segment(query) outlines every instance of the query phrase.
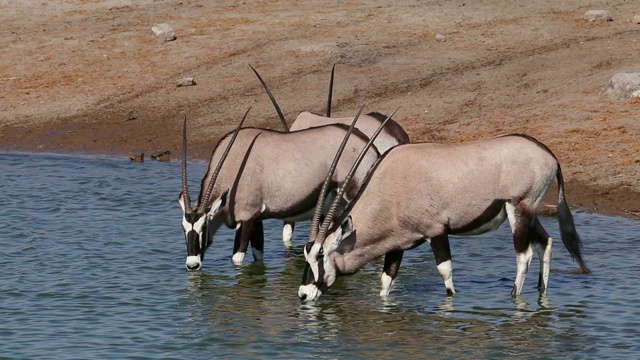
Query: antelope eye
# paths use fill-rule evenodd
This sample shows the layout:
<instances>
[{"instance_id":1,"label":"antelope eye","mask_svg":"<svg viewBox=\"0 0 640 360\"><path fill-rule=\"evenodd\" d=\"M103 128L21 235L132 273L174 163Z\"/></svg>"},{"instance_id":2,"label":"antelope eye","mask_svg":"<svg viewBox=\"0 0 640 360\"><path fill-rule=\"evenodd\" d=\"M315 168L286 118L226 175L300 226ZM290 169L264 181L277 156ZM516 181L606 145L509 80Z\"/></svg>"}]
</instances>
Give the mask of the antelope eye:
<instances>
[{"instance_id":1,"label":"antelope eye","mask_svg":"<svg viewBox=\"0 0 640 360\"><path fill-rule=\"evenodd\" d=\"M324 251L322 247L321 247L316 256L317 261L318 260L324 257Z\"/></svg>"}]
</instances>

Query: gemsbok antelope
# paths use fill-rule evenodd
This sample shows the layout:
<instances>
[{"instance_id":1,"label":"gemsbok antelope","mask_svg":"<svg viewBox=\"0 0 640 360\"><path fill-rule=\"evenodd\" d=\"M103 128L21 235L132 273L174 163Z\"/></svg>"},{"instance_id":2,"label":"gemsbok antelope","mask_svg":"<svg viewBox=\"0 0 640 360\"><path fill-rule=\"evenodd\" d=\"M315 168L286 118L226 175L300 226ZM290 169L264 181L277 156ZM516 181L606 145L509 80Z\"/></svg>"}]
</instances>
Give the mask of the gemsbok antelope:
<instances>
[{"instance_id":1,"label":"gemsbok antelope","mask_svg":"<svg viewBox=\"0 0 640 360\"><path fill-rule=\"evenodd\" d=\"M316 235L311 233L311 240L305 247L306 266L298 295L303 300L315 300L332 285L339 275L354 273L368 262L384 255L381 296L387 296L397 275L404 251L414 248L427 241L431 245L439 271L449 296L455 294L448 234L465 235L479 234L495 229L507 218L511 227L516 255L516 275L511 294L516 296L520 294L535 249L540 260L538 288L542 293L547 290L552 248L552 240L537 219L537 208L555 178L558 184L558 216L561 238L566 248L585 274L589 272L581 254L581 241L576 231L571 213L565 198L563 178L559 161L547 146L527 135L512 134L486 140L455 144L422 143L399 145L384 155L370 172L369 177L355 198L338 219L332 219L331 208Z\"/></svg>"},{"instance_id":2,"label":"gemsbok antelope","mask_svg":"<svg viewBox=\"0 0 640 360\"><path fill-rule=\"evenodd\" d=\"M300 113L289 128L280 107L265 81L254 67L249 65L252 71L254 72L272 103L280 120L284 125L285 131L297 131L320 126L332 124L343 124L348 125L353 121L353 117L331 117L332 98L335 70L335 63L331 70L327 102L327 106L325 116L306 111ZM381 155L385 153L394 146L401 144L409 143L410 139L408 135L400 125L392 119L387 119L387 116L376 112L371 112L360 116L356 128L364 133L366 136L371 137L376 131L382 122L386 120L386 124L375 140L373 144ZM285 221L283 227L283 242L290 246L296 222L291 221Z\"/></svg>"},{"instance_id":3,"label":"gemsbok antelope","mask_svg":"<svg viewBox=\"0 0 640 360\"><path fill-rule=\"evenodd\" d=\"M330 180L329 191L342 184L342 180L369 139L353 126L360 115L362 107L349 128L342 124L327 125L294 132L281 132L264 129L240 128L242 124L232 133L226 135L219 141L212 154L208 170L201 182L201 188L196 205L192 208L188 194L186 159L186 118L183 130L183 182L179 200L183 210L183 225L187 243L187 257L185 265L188 270L196 270L201 268L205 251L213 241L213 236L222 224L237 229L232 261L241 265L250 241L255 260L262 260L264 245L262 220L271 218L297 221L310 219L320 191L335 154L346 134L350 134L345 143L344 153L335 166L335 176ZM343 194L346 199L353 199L369 170L379 157L378 151L373 147L367 149L362 166L358 167L353 182Z\"/></svg>"}]
</instances>

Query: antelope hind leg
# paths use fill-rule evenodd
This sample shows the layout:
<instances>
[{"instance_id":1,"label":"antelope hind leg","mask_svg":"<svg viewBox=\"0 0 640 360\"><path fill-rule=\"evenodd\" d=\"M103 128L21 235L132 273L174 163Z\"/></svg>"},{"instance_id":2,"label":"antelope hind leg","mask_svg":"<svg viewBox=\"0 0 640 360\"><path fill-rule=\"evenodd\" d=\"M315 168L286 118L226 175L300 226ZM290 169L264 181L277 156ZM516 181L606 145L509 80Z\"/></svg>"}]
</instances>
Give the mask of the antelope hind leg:
<instances>
[{"instance_id":1,"label":"antelope hind leg","mask_svg":"<svg viewBox=\"0 0 640 360\"><path fill-rule=\"evenodd\" d=\"M516 296L520 295L533 256L533 252L530 240L531 228L533 219L530 211L521 206L515 206L507 202L505 206L510 225L512 230L514 246L516 254L516 276L512 290L511 295Z\"/></svg>"},{"instance_id":2,"label":"antelope hind leg","mask_svg":"<svg viewBox=\"0 0 640 360\"><path fill-rule=\"evenodd\" d=\"M380 296L385 297L389 295L392 286L398 274L404 251L402 250L395 250L397 251L392 251L385 254L384 264L383 271L381 278L381 287Z\"/></svg>"},{"instance_id":3,"label":"antelope hind leg","mask_svg":"<svg viewBox=\"0 0 640 360\"><path fill-rule=\"evenodd\" d=\"M540 270L538 284L538 288L540 292L545 293L548 287L548 282L552 252L552 239L542 226L537 216L532 223L531 241L534 248L540 261Z\"/></svg>"}]
</instances>

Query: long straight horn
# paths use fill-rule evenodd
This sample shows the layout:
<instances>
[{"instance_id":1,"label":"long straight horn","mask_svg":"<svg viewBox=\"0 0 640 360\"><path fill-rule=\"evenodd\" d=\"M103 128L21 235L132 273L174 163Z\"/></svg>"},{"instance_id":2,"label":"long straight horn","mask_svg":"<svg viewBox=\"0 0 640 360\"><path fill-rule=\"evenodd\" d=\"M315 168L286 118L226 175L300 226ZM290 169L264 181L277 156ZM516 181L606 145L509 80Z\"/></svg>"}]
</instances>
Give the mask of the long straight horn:
<instances>
[{"instance_id":1,"label":"long straight horn","mask_svg":"<svg viewBox=\"0 0 640 360\"><path fill-rule=\"evenodd\" d=\"M331 117L332 95L334 83L334 78L335 68L336 64L334 63L332 67L330 81L329 86L328 99L327 104L326 117Z\"/></svg>"},{"instance_id":2,"label":"long straight horn","mask_svg":"<svg viewBox=\"0 0 640 360\"><path fill-rule=\"evenodd\" d=\"M189 213L192 211L190 195L188 190L187 169L187 146L186 129L187 125L186 124L187 120L186 115L184 115L183 128L183 149L182 172L182 186L183 200L185 208L185 212Z\"/></svg>"},{"instance_id":3,"label":"long straight horn","mask_svg":"<svg viewBox=\"0 0 640 360\"><path fill-rule=\"evenodd\" d=\"M284 128L285 132L289 132L289 128L287 124L283 114L278 104L266 83L254 67L250 64L249 65L249 66L253 71L258 78L271 101L277 113Z\"/></svg>"},{"instance_id":4,"label":"long straight horn","mask_svg":"<svg viewBox=\"0 0 640 360\"><path fill-rule=\"evenodd\" d=\"M209 206L209 202L212 191L217 178L221 168L241 128L251 108L249 107L235 131L219 161L212 175L210 180L201 205L205 209Z\"/></svg>"},{"instance_id":5,"label":"long straight horn","mask_svg":"<svg viewBox=\"0 0 640 360\"><path fill-rule=\"evenodd\" d=\"M364 157L366 153L372 145L374 141L382 130L385 125L398 110L398 108L384 120L373 135L372 135L367 143L352 166L344 180L342 187L339 190L327 213L324 221L318 233L317 238L320 242L324 241L326 234L336 212L341 199L346 190L347 186Z\"/></svg>"},{"instance_id":6,"label":"long straight horn","mask_svg":"<svg viewBox=\"0 0 640 360\"><path fill-rule=\"evenodd\" d=\"M320 218L328 186L337 166L338 161L342 153L360 115L365 105L363 104L354 118L333 160L329 171L321 189L321 191L317 201L314 213L310 230L309 242L314 242L318 233Z\"/></svg>"}]
</instances>

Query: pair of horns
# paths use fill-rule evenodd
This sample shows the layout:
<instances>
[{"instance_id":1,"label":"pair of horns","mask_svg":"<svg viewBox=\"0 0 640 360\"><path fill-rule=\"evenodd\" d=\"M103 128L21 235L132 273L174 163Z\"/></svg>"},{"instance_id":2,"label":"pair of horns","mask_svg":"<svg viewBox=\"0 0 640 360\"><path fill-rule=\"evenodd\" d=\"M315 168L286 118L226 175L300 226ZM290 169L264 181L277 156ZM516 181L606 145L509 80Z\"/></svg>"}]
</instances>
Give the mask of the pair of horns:
<instances>
[{"instance_id":1,"label":"pair of horns","mask_svg":"<svg viewBox=\"0 0 640 360\"><path fill-rule=\"evenodd\" d=\"M344 194L348 185L365 155L372 145L374 141L387 123L398 110L397 109L382 122L361 151L345 178L343 183L329 209L322 224L319 224L322 209L329 183L334 174L337 163L341 155L353 129L364 107L364 104L358 112L351 124L332 163L320 193L314 213L310 231L309 242L317 242L322 243L324 240L329 227L337 211L340 201Z\"/></svg>"},{"instance_id":2,"label":"pair of horns","mask_svg":"<svg viewBox=\"0 0 640 360\"><path fill-rule=\"evenodd\" d=\"M267 84L266 83L257 71L250 63L249 66L253 71L258 78L274 107L286 132L290 131L280 107L274 97ZM332 96L334 80L335 68L336 64L333 64L331 74L329 86L327 106L326 113L326 117L330 117L331 113Z\"/></svg>"},{"instance_id":3,"label":"pair of horns","mask_svg":"<svg viewBox=\"0 0 640 360\"><path fill-rule=\"evenodd\" d=\"M213 188L219 174L221 168L231 148L251 108L249 107L234 132L232 137L226 147L212 175L205 193L204 194L201 209L206 209L210 206L209 202ZM187 170L187 140L186 133L187 123L186 115L184 115L183 128L183 140L182 181L183 199L185 206L186 212L192 212L191 200L188 189Z\"/></svg>"}]
</instances>

